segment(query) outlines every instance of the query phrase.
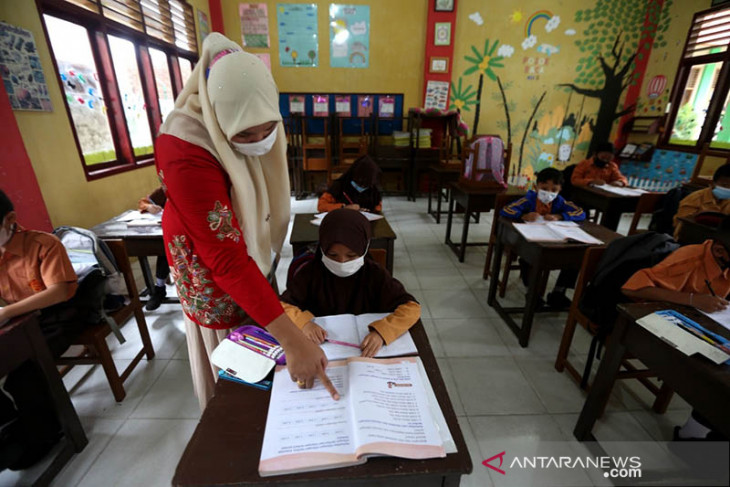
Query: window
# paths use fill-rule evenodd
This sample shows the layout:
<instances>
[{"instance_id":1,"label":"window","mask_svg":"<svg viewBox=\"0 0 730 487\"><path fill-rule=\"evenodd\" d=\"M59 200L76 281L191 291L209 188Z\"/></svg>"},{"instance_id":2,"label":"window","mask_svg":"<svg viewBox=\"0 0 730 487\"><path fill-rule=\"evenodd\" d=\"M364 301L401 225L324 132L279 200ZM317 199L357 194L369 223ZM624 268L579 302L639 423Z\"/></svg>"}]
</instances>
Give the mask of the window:
<instances>
[{"instance_id":1,"label":"window","mask_svg":"<svg viewBox=\"0 0 730 487\"><path fill-rule=\"evenodd\" d=\"M696 13L688 34L672 94L669 114L662 142L671 146L683 147L688 150L698 152L706 145L715 150L730 150L730 113L726 108L729 102L730 60L730 7L712 9Z\"/></svg>"},{"instance_id":2,"label":"window","mask_svg":"<svg viewBox=\"0 0 730 487\"><path fill-rule=\"evenodd\" d=\"M178 0L38 0L47 34L87 178L92 179L153 164L154 137L164 119L174 107L174 100L191 72L197 49L192 10L188 3Z\"/></svg>"}]
</instances>

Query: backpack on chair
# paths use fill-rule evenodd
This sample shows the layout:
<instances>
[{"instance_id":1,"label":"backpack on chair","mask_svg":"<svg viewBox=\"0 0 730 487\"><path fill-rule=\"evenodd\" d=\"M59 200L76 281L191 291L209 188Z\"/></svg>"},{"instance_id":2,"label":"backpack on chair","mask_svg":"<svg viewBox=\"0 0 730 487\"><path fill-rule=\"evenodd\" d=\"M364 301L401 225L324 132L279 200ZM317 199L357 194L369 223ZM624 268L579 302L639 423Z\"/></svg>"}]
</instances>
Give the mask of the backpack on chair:
<instances>
[{"instance_id":1,"label":"backpack on chair","mask_svg":"<svg viewBox=\"0 0 730 487\"><path fill-rule=\"evenodd\" d=\"M75 320L81 327L98 323L103 320L108 324L120 343L124 343L125 339L120 331L119 326L107 313L105 306L105 301L112 302L107 298L111 296L119 297L127 294L126 286L112 253L108 246L91 231L77 227L63 226L55 229L53 233L59 238L64 246L70 259L78 278L79 286L73 297L65 303L60 303L64 308L73 310L76 314Z\"/></svg>"}]
</instances>

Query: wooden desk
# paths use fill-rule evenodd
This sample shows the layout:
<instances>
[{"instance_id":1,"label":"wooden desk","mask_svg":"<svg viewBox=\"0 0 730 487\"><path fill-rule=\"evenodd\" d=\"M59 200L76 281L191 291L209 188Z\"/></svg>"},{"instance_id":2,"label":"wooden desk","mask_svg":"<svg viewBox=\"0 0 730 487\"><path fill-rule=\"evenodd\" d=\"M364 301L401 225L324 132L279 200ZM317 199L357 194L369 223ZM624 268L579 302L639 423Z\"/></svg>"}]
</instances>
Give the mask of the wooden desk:
<instances>
[{"instance_id":1,"label":"wooden desk","mask_svg":"<svg viewBox=\"0 0 730 487\"><path fill-rule=\"evenodd\" d=\"M214 395L203 414L200 421L179 462L172 484L178 487L209 485L237 485L241 486L270 485L284 486L309 484L317 486L370 485L406 487L439 486L458 486L461 475L470 473L472 469L471 460L443 381L423 327L420 321L410 330L458 451L443 458L424 460L412 460L389 457L370 458L364 465L290 475L261 478L257 473L267 414L270 391L264 391L223 380L218 381Z\"/></svg>"},{"instance_id":2,"label":"wooden desk","mask_svg":"<svg viewBox=\"0 0 730 487\"><path fill-rule=\"evenodd\" d=\"M316 244L319 240L319 227L310 223L314 218L314 214L308 213L295 214L290 240L293 250L295 256L307 246L311 244ZM386 267L391 274L393 274L394 242L396 235L385 217L372 222L372 236L370 248L375 249L382 249L386 250Z\"/></svg>"},{"instance_id":3,"label":"wooden desk","mask_svg":"<svg viewBox=\"0 0 730 487\"><path fill-rule=\"evenodd\" d=\"M90 229L99 238L105 240L121 239L124 243L128 257L138 257L145 282L146 289L140 292L140 298L148 295L154 287L155 279L151 270L147 257L152 256L166 256L161 225L139 226L128 227L126 223L118 220L134 210L129 210ZM178 297L164 298L163 303L179 303Z\"/></svg>"},{"instance_id":4,"label":"wooden desk","mask_svg":"<svg viewBox=\"0 0 730 487\"><path fill-rule=\"evenodd\" d=\"M46 381L57 414L63 430L62 447L50 464L33 485L48 485L73 455L83 450L88 442L79 419L69 397L38 324L38 312L14 318L8 323L0 327L0 377L4 376L27 360L32 360L37 363Z\"/></svg>"},{"instance_id":5,"label":"wooden desk","mask_svg":"<svg viewBox=\"0 0 730 487\"><path fill-rule=\"evenodd\" d=\"M496 240L492 260L491 278L488 293L488 304L496 310L519 339L519 343L523 348L528 346L534 314L538 311L556 311L548 307L537 310L540 295L549 271L559 269L579 269L586 249L592 245L579 243L561 243L529 242L514 226L513 221L503 217L499 217ZM498 277L505 246L509 246L513 254L520 257L529 263L531 267L527 297L524 307L504 308L497 299ZM584 222L580 225L583 230L606 243L620 237L617 233L591 222ZM512 319L511 314L523 314L521 327Z\"/></svg>"},{"instance_id":6,"label":"wooden desk","mask_svg":"<svg viewBox=\"0 0 730 487\"><path fill-rule=\"evenodd\" d=\"M602 212L600 224L609 229L615 231L619 224L622 213L634 212L639 200L639 196L623 196L590 186L572 186L571 193L572 200L580 206L586 209L596 209Z\"/></svg>"},{"instance_id":7,"label":"wooden desk","mask_svg":"<svg viewBox=\"0 0 730 487\"><path fill-rule=\"evenodd\" d=\"M682 224L678 237L678 241L681 245L700 244L704 242L705 240L714 238L717 235L719 228L695 222L694 216L688 216L690 217L679 218L679 220Z\"/></svg>"},{"instance_id":8,"label":"wooden desk","mask_svg":"<svg viewBox=\"0 0 730 487\"><path fill-rule=\"evenodd\" d=\"M524 193L524 191L513 188L504 189L502 188L471 188L463 186L457 182L449 184L450 192L450 196L446 230L445 242L449 247L457 256L460 262L464 262L465 252L467 246L485 246L489 245L489 241L481 242L473 242L467 243L469 225L472 214L484 212L489 212L494 206L497 194L507 192L515 192ZM455 203L464 208L464 222L460 244L452 243L451 236L452 224L455 211Z\"/></svg>"},{"instance_id":9,"label":"wooden desk","mask_svg":"<svg viewBox=\"0 0 730 487\"><path fill-rule=\"evenodd\" d=\"M435 218L437 224L440 224L440 217L442 212L441 207L442 199L449 202L449 184L458 180L461 173L461 165L448 165L438 164L429 166L428 171L429 178L428 199L428 207L427 212ZM436 210L432 211L432 196L434 192L436 196ZM442 191L446 187L446 194Z\"/></svg>"},{"instance_id":10,"label":"wooden desk","mask_svg":"<svg viewBox=\"0 0 730 487\"><path fill-rule=\"evenodd\" d=\"M725 436L730 438L730 364L717 365L702 357L688 357L650 332L634 322L638 319L659 310L674 309L712 331L730 339L730 332L693 308L664 303L635 303L618 305L619 316L610 337L594 382L589 392L574 430L574 435L579 441L594 440L592 429L610 395L620 363L626 353L630 353L665 381L667 385L689 403Z\"/></svg>"}]
</instances>

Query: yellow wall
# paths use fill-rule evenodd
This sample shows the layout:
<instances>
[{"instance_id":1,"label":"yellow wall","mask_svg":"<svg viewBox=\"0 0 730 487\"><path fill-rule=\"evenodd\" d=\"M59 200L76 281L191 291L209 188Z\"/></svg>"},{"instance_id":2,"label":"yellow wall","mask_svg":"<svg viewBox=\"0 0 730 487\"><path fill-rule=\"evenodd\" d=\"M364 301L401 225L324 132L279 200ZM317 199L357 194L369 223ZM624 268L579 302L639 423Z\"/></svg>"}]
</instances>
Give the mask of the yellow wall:
<instances>
[{"instance_id":1,"label":"yellow wall","mask_svg":"<svg viewBox=\"0 0 730 487\"><path fill-rule=\"evenodd\" d=\"M272 73L281 92L310 92L397 93L404 93L404 107L421 106L422 94L425 30L427 15L427 0L359 0L351 3L359 5L370 5L370 65L367 69L331 68L329 54L329 1L310 1L318 5L319 66L315 68L284 68L279 65L278 44L278 31L276 25L276 4L282 1L268 0L267 4L269 17L270 49L249 49L253 53L267 52L271 54ZM237 43L242 44L238 7L241 2L237 0L222 0L225 34Z\"/></svg>"},{"instance_id":2,"label":"yellow wall","mask_svg":"<svg viewBox=\"0 0 730 487\"><path fill-rule=\"evenodd\" d=\"M559 87L560 83L574 83L577 76L578 59L583 55L575 42L594 36L603 36L602 32L586 32L589 22L576 20L576 12L582 9L592 8L598 0L564 0L560 2L546 2L542 0L521 0L517 2L487 2L480 0L460 0L458 7L452 84L462 79L462 90L471 85L472 92L477 90L479 73L463 74L474 63L464 60L465 56L475 57L471 46L482 52L486 38L492 44L498 40L498 48L509 44L514 50L512 56L501 60L502 67L494 66L493 71L505 85L506 96L511 110L513 154L512 169L517 167L523 135L528 128L522 159L522 173L528 176L548 165L555 165L559 168L580 161L585 157L592 134L589 123L578 124L569 141L574 149L568 162L558 161L558 142L565 142L559 129L567 115L574 114L577 119L583 102L582 115L595 119L600 103L598 99L586 97ZM669 10L670 20L669 27L665 34L666 46L652 50L645 79L646 84L656 74L664 74L667 78L666 95L671 90L680 54L694 12L710 7L710 0L683 1L675 0ZM497 83L485 76L478 133L498 133L506 140L505 116ZM531 32L537 36L536 46L524 50L522 46L529 20L541 11L548 11L549 16L560 18L557 28L548 32L546 18L539 18L533 23ZM546 63L538 79L527 79L525 59L531 57ZM646 0L612 0L611 8L645 9ZM527 122L539 98L544 92L545 97L533 122L526 128ZM472 128L475 110L473 106L461 113ZM535 49L544 43L560 50L549 55ZM476 12L480 13L484 21L482 25L478 25L468 17ZM602 87L602 79L596 86L575 83L580 86L597 89ZM531 138L536 120L539 137ZM646 88L642 86L641 93L644 101ZM615 136L616 124L613 125L612 140ZM611 62L609 51L603 55ZM571 35L565 32L571 29L576 31ZM612 20L608 18L603 21L607 24ZM619 110L624 106L622 97Z\"/></svg>"},{"instance_id":3,"label":"yellow wall","mask_svg":"<svg viewBox=\"0 0 730 487\"><path fill-rule=\"evenodd\" d=\"M86 180L78 151L74 141L71 125L64 104L64 100L57 79L35 2L24 0L1 0L0 5L0 18L8 23L31 31L34 36L53 107L53 112L13 111L36 175L53 225L70 225L90 227L120 213L126 209L136 207L136 201L158 185L154 167L135 170L93 181ZM191 4L208 13L207 0L189 0Z\"/></svg>"}]
</instances>

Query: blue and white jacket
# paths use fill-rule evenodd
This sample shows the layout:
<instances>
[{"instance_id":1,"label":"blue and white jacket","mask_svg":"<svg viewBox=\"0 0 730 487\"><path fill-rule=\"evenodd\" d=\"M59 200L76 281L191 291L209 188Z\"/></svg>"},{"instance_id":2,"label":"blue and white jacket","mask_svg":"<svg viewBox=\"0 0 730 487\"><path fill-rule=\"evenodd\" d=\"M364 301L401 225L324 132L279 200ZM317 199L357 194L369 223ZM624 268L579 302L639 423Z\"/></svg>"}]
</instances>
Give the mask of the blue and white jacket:
<instances>
[{"instance_id":1,"label":"blue and white jacket","mask_svg":"<svg viewBox=\"0 0 730 487\"><path fill-rule=\"evenodd\" d=\"M586 215L582 208L558 195L550 204L546 205L540 202L537 198L537 192L533 190L529 190L525 196L507 205L501 210L500 215L515 220L519 219L525 214L538 211L542 214L557 214L561 215L564 221L582 222L586 219ZM539 211L538 210L538 205L542 206Z\"/></svg>"}]
</instances>

